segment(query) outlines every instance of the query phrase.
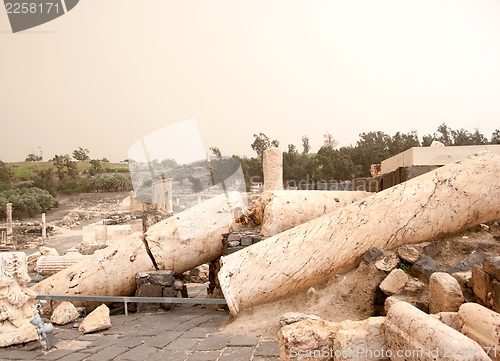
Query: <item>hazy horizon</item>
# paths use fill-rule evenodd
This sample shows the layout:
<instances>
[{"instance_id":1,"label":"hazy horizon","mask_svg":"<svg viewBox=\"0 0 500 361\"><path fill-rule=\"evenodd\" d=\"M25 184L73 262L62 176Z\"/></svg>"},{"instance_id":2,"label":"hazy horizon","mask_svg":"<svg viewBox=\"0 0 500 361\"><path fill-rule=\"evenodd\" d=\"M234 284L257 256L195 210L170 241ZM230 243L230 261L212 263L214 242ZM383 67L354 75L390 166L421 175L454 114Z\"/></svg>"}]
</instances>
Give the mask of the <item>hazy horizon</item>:
<instances>
[{"instance_id":1,"label":"hazy horizon","mask_svg":"<svg viewBox=\"0 0 500 361\"><path fill-rule=\"evenodd\" d=\"M254 133L265 133L270 139L277 139L285 151L289 142L301 149L301 136L309 136L313 153L323 144L323 136L327 131L343 146L356 143L359 133L379 130L391 135L417 130L419 137L433 133L442 122L454 129L479 130L490 140L492 131L500 127L500 1L424 1L413 3L383 0L350 2L334 1L195 1L189 2L161 1L108 0L104 1L81 1L73 10L50 23L12 35L5 10L0 9L0 116L1 122L0 161L22 161L40 146L46 161L56 154L70 154L79 147L89 148L91 158L107 158L116 163L128 157L129 148L147 135L167 126L196 118L204 150L216 146L226 155L256 156L251 147Z\"/></svg>"}]
</instances>

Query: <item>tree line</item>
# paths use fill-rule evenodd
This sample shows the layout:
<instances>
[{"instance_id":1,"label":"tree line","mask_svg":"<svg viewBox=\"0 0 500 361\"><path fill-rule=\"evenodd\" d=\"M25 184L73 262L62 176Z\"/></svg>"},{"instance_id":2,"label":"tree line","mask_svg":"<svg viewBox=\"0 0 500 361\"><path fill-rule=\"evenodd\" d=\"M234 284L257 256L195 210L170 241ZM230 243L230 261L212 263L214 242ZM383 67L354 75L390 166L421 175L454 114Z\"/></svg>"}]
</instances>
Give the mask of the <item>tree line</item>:
<instances>
[{"instance_id":1,"label":"tree line","mask_svg":"<svg viewBox=\"0 0 500 361\"><path fill-rule=\"evenodd\" d=\"M302 136L301 150L293 144L288 144L287 148L283 153L283 176L285 185L293 186L301 182L334 181L338 182L349 181L356 177L371 177L370 170L372 164L379 164L384 160L413 147L427 147L434 141L438 141L447 146L482 145L489 144L500 144L500 130L496 129L489 139L477 129L472 132L462 129L452 129L444 123L437 127L436 133L424 135L420 141L417 131L406 133L398 132L392 136L380 131L374 131L360 134L356 144L337 148L338 143L330 133L324 134L324 145L315 153L311 153L310 141L308 136ZM254 140L251 146L257 155L256 157L250 157L233 155L233 159L241 163L248 190L250 189L251 179L263 179L262 159L264 150L274 146L279 148L280 142L275 139L271 140L266 134L253 134ZM220 149L212 146L211 151L216 155L221 153Z\"/></svg>"}]
</instances>

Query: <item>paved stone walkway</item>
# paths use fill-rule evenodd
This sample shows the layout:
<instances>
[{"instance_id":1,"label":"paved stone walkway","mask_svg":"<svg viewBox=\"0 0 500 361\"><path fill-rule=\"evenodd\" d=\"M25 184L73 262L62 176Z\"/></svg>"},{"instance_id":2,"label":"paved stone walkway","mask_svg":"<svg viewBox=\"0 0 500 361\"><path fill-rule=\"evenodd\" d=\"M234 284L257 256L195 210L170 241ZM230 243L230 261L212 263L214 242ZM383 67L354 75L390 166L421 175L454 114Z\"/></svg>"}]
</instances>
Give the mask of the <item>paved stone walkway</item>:
<instances>
[{"instance_id":1,"label":"paved stone walkway","mask_svg":"<svg viewBox=\"0 0 500 361\"><path fill-rule=\"evenodd\" d=\"M54 333L49 337L54 347L49 351L45 351L37 340L24 345L0 348L0 361L15 360L105 361L118 360L137 361L141 360L156 361L279 361L279 350L277 341L245 335L224 334L219 327L230 317L228 312L203 307L198 305L190 306L184 305L169 312L149 314L135 314L111 316L112 328L95 333L83 335L71 324L63 326L54 325Z\"/></svg>"}]
</instances>

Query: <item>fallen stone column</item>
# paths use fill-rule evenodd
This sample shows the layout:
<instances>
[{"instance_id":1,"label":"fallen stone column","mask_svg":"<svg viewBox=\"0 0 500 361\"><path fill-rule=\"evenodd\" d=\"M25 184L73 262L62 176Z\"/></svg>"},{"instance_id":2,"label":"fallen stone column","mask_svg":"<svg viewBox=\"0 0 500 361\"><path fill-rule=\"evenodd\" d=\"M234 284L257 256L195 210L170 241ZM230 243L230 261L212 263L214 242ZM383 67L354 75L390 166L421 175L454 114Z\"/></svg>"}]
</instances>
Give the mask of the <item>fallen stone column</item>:
<instances>
[{"instance_id":1,"label":"fallen stone column","mask_svg":"<svg viewBox=\"0 0 500 361\"><path fill-rule=\"evenodd\" d=\"M478 342L493 360L500 360L500 314L486 308L476 303L466 303L460 306L458 313L461 323L461 333Z\"/></svg>"},{"instance_id":2,"label":"fallen stone column","mask_svg":"<svg viewBox=\"0 0 500 361\"><path fill-rule=\"evenodd\" d=\"M491 360L479 344L466 336L443 323L406 302L401 301L393 305L389 310L385 324L385 334L387 345L387 353L391 355L390 359L394 361L401 360L420 360Z\"/></svg>"},{"instance_id":3,"label":"fallen stone column","mask_svg":"<svg viewBox=\"0 0 500 361\"><path fill-rule=\"evenodd\" d=\"M222 252L222 234L236 228L235 220L241 213L243 202L239 193L234 192L227 195L220 195L176 215L168 218L150 227L145 237L137 232L122 240L114 243L84 260L65 269L33 286L31 289L39 294L66 295L113 295L117 296L134 294L136 287L136 273L155 270L155 263L159 269L169 269L178 274L218 257Z\"/></svg>"},{"instance_id":4,"label":"fallen stone column","mask_svg":"<svg viewBox=\"0 0 500 361\"><path fill-rule=\"evenodd\" d=\"M347 191L267 191L262 193L258 199L254 202L251 217L257 224L261 225L261 232L266 238L277 234L341 208L373 194L369 192Z\"/></svg>"},{"instance_id":5,"label":"fallen stone column","mask_svg":"<svg viewBox=\"0 0 500 361\"><path fill-rule=\"evenodd\" d=\"M469 228L477 224L500 219L499 201L500 197L500 156L487 152L482 152L373 195L355 203L269 238L240 251L222 258L222 266L218 276L222 290L232 314L237 315L241 309L282 297L318 284L333 275L344 272L355 267L363 254L371 248L390 249L406 244L420 242Z\"/></svg>"}]
</instances>

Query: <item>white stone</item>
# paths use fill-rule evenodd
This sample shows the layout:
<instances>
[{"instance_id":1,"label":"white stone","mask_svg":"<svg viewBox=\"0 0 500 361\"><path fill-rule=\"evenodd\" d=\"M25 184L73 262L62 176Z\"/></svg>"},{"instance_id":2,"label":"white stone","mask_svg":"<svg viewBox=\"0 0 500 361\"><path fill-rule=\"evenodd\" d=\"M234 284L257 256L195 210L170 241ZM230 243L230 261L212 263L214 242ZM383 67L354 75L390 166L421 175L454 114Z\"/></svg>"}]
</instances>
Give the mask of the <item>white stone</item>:
<instances>
[{"instance_id":1,"label":"white stone","mask_svg":"<svg viewBox=\"0 0 500 361\"><path fill-rule=\"evenodd\" d=\"M264 186L264 191L273 190L283 190L283 150L275 147L272 147L265 150L263 154L263 164Z\"/></svg>"},{"instance_id":2,"label":"white stone","mask_svg":"<svg viewBox=\"0 0 500 361\"><path fill-rule=\"evenodd\" d=\"M85 334L102 330L108 329L112 327L109 311L109 309L104 303L98 307L89 314L82 322L79 327L79 331Z\"/></svg>"},{"instance_id":3,"label":"white stone","mask_svg":"<svg viewBox=\"0 0 500 361\"><path fill-rule=\"evenodd\" d=\"M409 245L401 247L396 251L401 259L408 262L413 264L414 263L420 258L420 253L419 251L416 247Z\"/></svg>"},{"instance_id":4,"label":"white stone","mask_svg":"<svg viewBox=\"0 0 500 361\"><path fill-rule=\"evenodd\" d=\"M460 306L464 301L464 299L461 288L458 281L449 274L445 272L436 272L431 275L429 282L429 296L430 300L429 311L433 314L440 312L457 312Z\"/></svg>"},{"instance_id":5,"label":"white stone","mask_svg":"<svg viewBox=\"0 0 500 361\"><path fill-rule=\"evenodd\" d=\"M460 332L460 318L458 312L440 312L435 314L431 314L431 316L437 319L441 322L454 329Z\"/></svg>"},{"instance_id":6,"label":"white stone","mask_svg":"<svg viewBox=\"0 0 500 361\"><path fill-rule=\"evenodd\" d=\"M76 321L79 317L79 313L76 307L70 302L64 301L55 308L51 316L50 321L55 324L64 325Z\"/></svg>"},{"instance_id":7,"label":"white stone","mask_svg":"<svg viewBox=\"0 0 500 361\"><path fill-rule=\"evenodd\" d=\"M312 320L321 320L319 316L295 312L287 312L280 316L280 320L279 321L281 326L284 326L297 322L307 319Z\"/></svg>"},{"instance_id":8,"label":"white stone","mask_svg":"<svg viewBox=\"0 0 500 361\"><path fill-rule=\"evenodd\" d=\"M408 281L408 276L403 270L399 269L393 269L389 274L382 282L379 287L385 294L390 296L399 293L404 287Z\"/></svg>"},{"instance_id":9,"label":"white stone","mask_svg":"<svg viewBox=\"0 0 500 361\"><path fill-rule=\"evenodd\" d=\"M35 327L29 322L33 317L38 314L35 304L36 293L27 288L25 284L31 281L27 271L26 256L25 252L2 252L0 255L0 347L4 347L8 346L32 341L38 339L38 335Z\"/></svg>"},{"instance_id":10,"label":"white stone","mask_svg":"<svg viewBox=\"0 0 500 361\"><path fill-rule=\"evenodd\" d=\"M41 248L40 246L39 252L40 252L42 256L59 256L57 249L49 247L43 246Z\"/></svg>"},{"instance_id":11,"label":"white stone","mask_svg":"<svg viewBox=\"0 0 500 361\"><path fill-rule=\"evenodd\" d=\"M399 257L395 254L387 253L380 258L375 262L375 267L380 270L383 271L389 272L395 269L398 265L400 261Z\"/></svg>"}]
</instances>

